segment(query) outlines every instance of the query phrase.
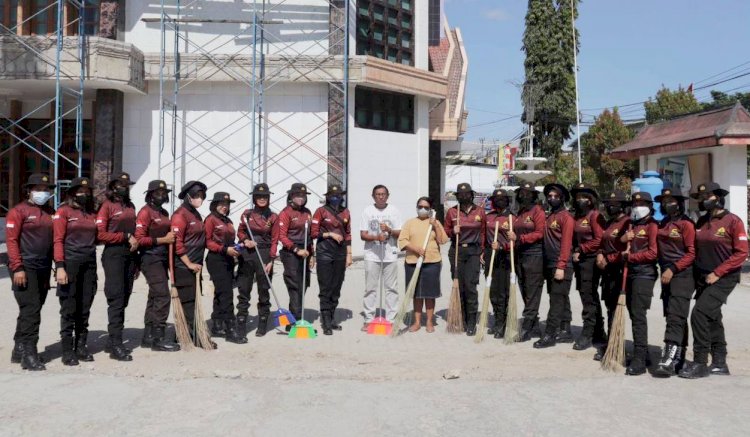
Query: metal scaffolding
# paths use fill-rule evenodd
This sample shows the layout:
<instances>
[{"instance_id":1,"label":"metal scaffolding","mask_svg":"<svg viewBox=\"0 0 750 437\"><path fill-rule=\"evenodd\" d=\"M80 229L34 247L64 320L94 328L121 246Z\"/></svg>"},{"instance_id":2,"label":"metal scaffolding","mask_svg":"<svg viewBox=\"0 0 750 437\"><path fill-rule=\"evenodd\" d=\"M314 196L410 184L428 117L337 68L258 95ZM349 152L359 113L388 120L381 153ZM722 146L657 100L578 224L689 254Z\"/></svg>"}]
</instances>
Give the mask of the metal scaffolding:
<instances>
[{"instance_id":1,"label":"metal scaffolding","mask_svg":"<svg viewBox=\"0 0 750 437\"><path fill-rule=\"evenodd\" d=\"M329 171L338 172L337 182L346 185L346 151L348 147L349 57L350 16L353 0L320 1L329 11L327 39L317 29L300 31L300 37L309 37L312 45L301 50L279 38L272 27L300 21L298 14L285 13L284 8L294 2L287 0L251 0L239 2L242 6L241 17L206 17L211 0L161 0L160 18L143 18L144 22L159 22L161 41L159 80L159 148L158 169L159 177L170 171L172 185L177 188L190 179L197 180L210 175L218 176L226 184L242 193L248 193L253 184L267 181L269 171L285 171L291 181L297 181L296 175L285 167L290 160L305 165L295 157L295 151L304 149L326 163L327 171L303 182L309 184L313 179L324 178L329 183ZM289 80L282 73L286 69L298 72L297 82L327 82L329 89L342 94L340 115L334 118L317 116L317 125L301 132L269 119L265 101L268 91ZM197 65L213 64L215 70L247 88L247 109L238 117L228 120L213 133L205 133L193 125L209 113L210 109L195 118L188 120L180 103L180 93L192 85L211 78L199 76ZM331 159L308 144L311 140L329 132L332 125L342 122L344 154L338 159ZM201 45L191 39L189 25L224 24L238 25L239 29L233 34L218 33ZM192 173L188 179L185 173L186 164L208 155L220 161L221 168L206 166L202 174ZM221 143L239 132L247 132L249 127L249 150L232 150ZM271 129L286 138L287 144L280 152L268 155L268 133ZM343 80L322 67L341 61ZM250 198L237 200L236 208L250 206ZM164 160L161 153L170 146L171 160ZM227 52L228 42L236 42L238 49ZM274 70L268 73L268 59L274 60ZM242 175L234 180L226 179L227 174ZM305 62L305 72L295 67L301 62ZM310 65L319 78L310 78ZM325 54L311 53L313 48L322 49ZM188 54L191 62L182 62ZM341 19L336 23L331 14Z\"/></svg>"}]
</instances>

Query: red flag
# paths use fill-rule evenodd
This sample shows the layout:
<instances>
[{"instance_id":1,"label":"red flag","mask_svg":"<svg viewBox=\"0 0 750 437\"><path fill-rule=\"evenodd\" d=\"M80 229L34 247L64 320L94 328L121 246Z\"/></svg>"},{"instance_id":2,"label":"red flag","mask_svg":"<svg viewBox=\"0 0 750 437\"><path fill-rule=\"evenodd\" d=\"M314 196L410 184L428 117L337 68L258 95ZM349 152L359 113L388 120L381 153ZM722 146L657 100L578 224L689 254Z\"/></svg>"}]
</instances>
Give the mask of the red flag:
<instances>
[{"instance_id":1,"label":"red flag","mask_svg":"<svg viewBox=\"0 0 750 437\"><path fill-rule=\"evenodd\" d=\"M693 83L692 83L688 86L687 91L692 94L693 94Z\"/></svg>"}]
</instances>

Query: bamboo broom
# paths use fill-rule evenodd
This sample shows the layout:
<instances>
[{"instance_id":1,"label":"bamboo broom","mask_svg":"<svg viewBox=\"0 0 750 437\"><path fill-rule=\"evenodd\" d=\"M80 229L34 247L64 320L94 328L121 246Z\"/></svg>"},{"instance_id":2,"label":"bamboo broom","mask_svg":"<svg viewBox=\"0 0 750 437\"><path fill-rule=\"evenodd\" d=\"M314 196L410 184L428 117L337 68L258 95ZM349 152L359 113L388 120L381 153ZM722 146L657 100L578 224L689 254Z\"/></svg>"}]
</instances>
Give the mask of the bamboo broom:
<instances>
[{"instance_id":1,"label":"bamboo broom","mask_svg":"<svg viewBox=\"0 0 750 437\"><path fill-rule=\"evenodd\" d=\"M209 330L205 320L202 302L202 297L201 272L199 271L195 273L196 287L195 303L194 322L194 333L196 345L205 350L214 350L214 344L211 339Z\"/></svg>"},{"instance_id":2,"label":"bamboo broom","mask_svg":"<svg viewBox=\"0 0 750 437\"><path fill-rule=\"evenodd\" d=\"M169 262L170 278L171 282L170 287L171 304L173 312L174 323L177 340L181 346L181 350L188 351L193 349L193 344L189 333L189 329L186 318L175 283L174 266L174 244L169 244Z\"/></svg>"},{"instance_id":3,"label":"bamboo broom","mask_svg":"<svg viewBox=\"0 0 750 437\"><path fill-rule=\"evenodd\" d=\"M515 269L515 243L512 239L510 242L510 256L511 270L508 302L506 311L505 332L503 339L504 344L514 344L518 339L520 329L518 319L518 287ZM513 229L513 216L509 215L509 227L512 232Z\"/></svg>"},{"instance_id":4,"label":"bamboo broom","mask_svg":"<svg viewBox=\"0 0 750 437\"><path fill-rule=\"evenodd\" d=\"M621 288L608 340L607 348L601 362L601 369L616 372L620 371L625 365L625 342L626 318L628 317L626 303L626 285L628 269L627 262L624 262L623 273ZM630 244L628 244L626 251L630 251Z\"/></svg>"},{"instance_id":5,"label":"bamboo broom","mask_svg":"<svg viewBox=\"0 0 750 437\"><path fill-rule=\"evenodd\" d=\"M484 336L488 321L488 317L490 297L492 278L493 277L494 263L497 251L493 249L491 256L485 288L485 290L479 324L479 330L474 340L477 344L483 341ZM495 226L493 243L497 243L499 221L495 221Z\"/></svg>"},{"instance_id":6,"label":"bamboo broom","mask_svg":"<svg viewBox=\"0 0 750 437\"><path fill-rule=\"evenodd\" d=\"M454 272L451 292L447 314L447 325L446 330L450 333L460 333L464 332L464 324L461 303L460 288L458 278L458 256L459 248L460 226L460 206L456 206L457 216L456 221L459 231L456 235L454 259Z\"/></svg>"}]
</instances>

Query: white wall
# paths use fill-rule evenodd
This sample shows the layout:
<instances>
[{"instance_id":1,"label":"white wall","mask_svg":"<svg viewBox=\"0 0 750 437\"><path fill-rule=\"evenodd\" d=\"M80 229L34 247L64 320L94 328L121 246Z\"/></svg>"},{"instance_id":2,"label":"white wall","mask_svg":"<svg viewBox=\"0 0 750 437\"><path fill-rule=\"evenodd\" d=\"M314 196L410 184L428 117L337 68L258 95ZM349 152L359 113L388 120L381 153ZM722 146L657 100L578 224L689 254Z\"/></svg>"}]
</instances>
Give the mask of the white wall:
<instances>
[{"instance_id":1,"label":"white wall","mask_svg":"<svg viewBox=\"0 0 750 437\"><path fill-rule=\"evenodd\" d=\"M415 42L414 67L425 70L429 69L429 56L428 52L429 38L429 5L427 0L419 0L412 3L414 12L414 30L415 28L414 38Z\"/></svg>"},{"instance_id":2,"label":"white wall","mask_svg":"<svg viewBox=\"0 0 750 437\"><path fill-rule=\"evenodd\" d=\"M496 168L480 166L456 165L445 165L445 192L450 191L455 191L458 185L462 183L469 183L475 192L489 194L494 191L498 177Z\"/></svg>"}]
</instances>

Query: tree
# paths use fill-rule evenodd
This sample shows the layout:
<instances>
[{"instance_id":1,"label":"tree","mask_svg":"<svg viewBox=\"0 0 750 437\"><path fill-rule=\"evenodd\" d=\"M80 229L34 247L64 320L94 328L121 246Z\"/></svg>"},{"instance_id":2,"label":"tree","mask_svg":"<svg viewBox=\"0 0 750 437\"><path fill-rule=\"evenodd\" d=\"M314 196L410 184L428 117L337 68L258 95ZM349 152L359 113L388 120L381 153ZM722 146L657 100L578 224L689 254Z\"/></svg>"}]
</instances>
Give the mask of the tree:
<instances>
[{"instance_id":1,"label":"tree","mask_svg":"<svg viewBox=\"0 0 750 437\"><path fill-rule=\"evenodd\" d=\"M633 133L622 121L618 109L614 107L612 111L606 109L596 118L594 123L585 134L581 135L582 158L584 170L590 174L585 180L595 185L601 192L608 192L616 188L621 189L628 189L638 163L634 160L620 160L611 157L608 152L632 139Z\"/></svg>"},{"instance_id":2,"label":"tree","mask_svg":"<svg viewBox=\"0 0 750 437\"><path fill-rule=\"evenodd\" d=\"M559 157L563 143L571 137L571 127L575 121L575 89L573 53L573 33L571 29L571 14L577 15L578 0L574 0L572 8L570 0L529 0L522 49L527 54L524 62L525 76L522 93L522 102L524 106L523 122L535 125L535 150L536 154L550 159L553 170L561 169L555 161Z\"/></svg>"},{"instance_id":3,"label":"tree","mask_svg":"<svg viewBox=\"0 0 750 437\"><path fill-rule=\"evenodd\" d=\"M739 92L732 95L719 91L711 91L712 102L707 102L702 104L703 109L708 110L723 106L731 105L738 101L747 109L750 110L750 92L742 93Z\"/></svg>"},{"instance_id":4,"label":"tree","mask_svg":"<svg viewBox=\"0 0 750 437\"><path fill-rule=\"evenodd\" d=\"M681 87L674 91L663 86L656 94L655 98L644 103L647 123L651 124L685 114L700 111L702 107L691 92Z\"/></svg>"}]
</instances>

